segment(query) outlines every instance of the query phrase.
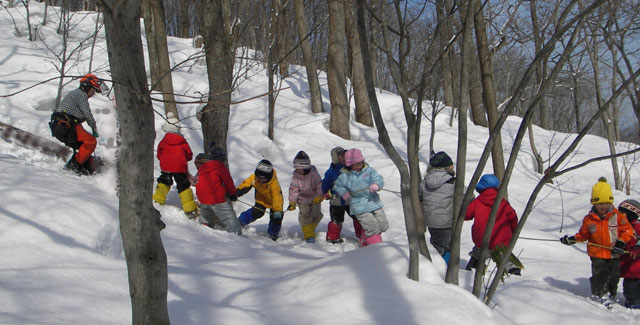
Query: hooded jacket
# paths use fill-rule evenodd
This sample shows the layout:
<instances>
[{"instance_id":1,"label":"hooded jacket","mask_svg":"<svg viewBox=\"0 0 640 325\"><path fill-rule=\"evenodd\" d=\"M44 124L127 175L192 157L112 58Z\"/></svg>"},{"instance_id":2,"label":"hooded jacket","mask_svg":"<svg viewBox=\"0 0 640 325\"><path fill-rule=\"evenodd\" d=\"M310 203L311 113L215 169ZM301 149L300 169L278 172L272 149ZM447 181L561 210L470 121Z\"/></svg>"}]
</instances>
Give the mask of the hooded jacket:
<instances>
[{"instance_id":1,"label":"hooded jacket","mask_svg":"<svg viewBox=\"0 0 640 325\"><path fill-rule=\"evenodd\" d=\"M376 170L371 167L366 163L361 171L355 171L345 168L343 168L334 185L334 190L342 197L346 192L350 192L351 197L350 206L350 215L356 215L371 212L382 208L383 205L377 192L370 192L369 185L376 183L381 190L384 185L383 177L378 174Z\"/></svg>"},{"instance_id":2,"label":"hooded jacket","mask_svg":"<svg viewBox=\"0 0 640 325\"><path fill-rule=\"evenodd\" d=\"M274 168L272 177L265 183L257 182L255 179L255 174L252 174L241 183L236 190L240 190L253 187L255 188L255 202L262 205L266 208L270 209L274 212L283 211L283 197L280 185L278 181L275 169Z\"/></svg>"},{"instance_id":3,"label":"hooded jacket","mask_svg":"<svg viewBox=\"0 0 640 325\"><path fill-rule=\"evenodd\" d=\"M467 209L465 220L469 220L474 219L472 230L472 239L476 247L482 247L482 241L489 218L491 208L495 200L497 193L497 189L493 188L486 188L481 192L479 196L470 203ZM503 245L507 246L512 238L512 234L518 223L517 214L507 201L503 199L500 205L496 218L493 230L491 234L489 249L493 249L499 245Z\"/></svg>"},{"instance_id":4,"label":"hooded jacket","mask_svg":"<svg viewBox=\"0 0 640 325\"><path fill-rule=\"evenodd\" d=\"M446 169L440 168L429 168L420 186L420 191L423 213L425 220L426 226L434 228L451 228L453 224L453 202L455 177L448 173Z\"/></svg>"},{"instance_id":5,"label":"hooded jacket","mask_svg":"<svg viewBox=\"0 0 640 325\"><path fill-rule=\"evenodd\" d=\"M593 207L591 211L588 215L584 217L582 225L579 231L574 236L577 241L587 241L594 244L608 247L612 247L618 239L627 243L634 237L633 229L624 214L619 212L616 208L612 207L603 217L598 216ZM593 245L588 245L587 252L590 257L605 259L612 259L611 248L600 247Z\"/></svg>"},{"instance_id":6,"label":"hooded jacket","mask_svg":"<svg viewBox=\"0 0 640 325\"><path fill-rule=\"evenodd\" d=\"M298 204L311 204L314 198L322 195L322 179L315 166L311 165L310 171L305 175L294 172L291 181L289 189L289 202L294 202Z\"/></svg>"},{"instance_id":7,"label":"hooded jacket","mask_svg":"<svg viewBox=\"0 0 640 325\"><path fill-rule=\"evenodd\" d=\"M204 204L211 205L218 204L226 202L226 194L232 195L236 195L236 189L232 178L227 168L222 161L210 160L200 166L198 173L198 181L196 184L196 194L199 202Z\"/></svg>"},{"instance_id":8,"label":"hooded jacket","mask_svg":"<svg viewBox=\"0 0 640 325\"><path fill-rule=\"evenodd\" d=\"M165 135L158 145L157 150L157 157L160 163L160 168L162 172L181 173L187 173L188 169L187 162L192 159L193 154L189 145L186 140L182 135L175 133L166 133Z\"/></svg>"},{"instance_id":9,"label":"hooded jacket","mask_svg":"<svg viewBox=\"0 0 640 325\"><path fill-rule=\"evenodd\" d=\"M341 171L345 166L341 164L331 163L329 168L325 171L324 177L322 181L322 190L323 194L329 192L330 192L332 197L330 201L330 205L340 206L344 206L350 204L347 202L338 195L336 191L332 189L333 186Z\"/></svg>"}]
</instances>

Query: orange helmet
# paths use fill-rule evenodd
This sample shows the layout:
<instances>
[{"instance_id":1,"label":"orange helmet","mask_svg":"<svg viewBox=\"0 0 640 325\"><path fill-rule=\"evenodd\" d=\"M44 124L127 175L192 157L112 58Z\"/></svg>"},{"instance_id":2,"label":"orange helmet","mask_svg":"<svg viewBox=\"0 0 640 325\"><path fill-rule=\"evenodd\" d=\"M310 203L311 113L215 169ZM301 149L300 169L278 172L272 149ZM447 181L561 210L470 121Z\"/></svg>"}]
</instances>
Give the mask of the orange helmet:
<instances>
[{"instance_id":1,"label":"orange helmet","mask_svg":"<svg viewBox=\"0 0 640 325\"><path fill-rule=\"evenodd\" d=\"M80 88L81 88L86 91L91 88L94 88L96 92L101 93L102 91L102 87L103 81L101 80L93 74L85 74L80 80Z\"/></svg>"}]
</instances>

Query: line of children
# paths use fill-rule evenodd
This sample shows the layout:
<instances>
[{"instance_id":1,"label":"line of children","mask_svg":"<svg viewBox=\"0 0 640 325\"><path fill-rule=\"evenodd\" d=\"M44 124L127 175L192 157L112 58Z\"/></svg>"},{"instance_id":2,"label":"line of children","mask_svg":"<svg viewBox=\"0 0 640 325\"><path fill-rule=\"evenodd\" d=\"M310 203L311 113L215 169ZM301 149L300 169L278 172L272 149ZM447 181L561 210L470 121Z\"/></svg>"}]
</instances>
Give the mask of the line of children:
<instances>
[{"instance_id":1,"label":"line of children","mask_svg":"<svg viewBox=\"0 0 640 325\"><path fill-rule=\"evenodd\" d=\"M314 243L316 235L315 230L323 216L320 204L324 198L322 194L322 179L315 166L312 165L309 156L303 151L299 151L296 155L293 161L294 170L289 189L289 200L288 211L293 211L298 207L299 211L298 220L302 230L305 241L309 243Z\"/></svg>"},{"instance_id":2,"label":"line of children","mask_svg":"<svg viewBox=\"0 0 640 325\"><path fill-rule=\"evenodd\" d=\"M241 213L239 219L243 227L260 218L265 214L267 209L269 209L269 219L268 234L272 240L277 241L281 229L283 214L283 198L281 188L277 178L276 172L270 161L262 159L258 164L253 174L246 178L236 189L236 195L240 197L249 192L251 188L255 188L255 194L254 196L255 202L254 206Z\"/></svg>"},{"instance_id":3,"label":"line of children","mask_svg":"<svg viewBox=\"0 0 640 325\"><path fill-rule=\"evenodd\" d=\"M331 151L331 163L324 175L322 182L322 191L325 199L331 203L329 208L331 221L328 224L326 237L326 241L335 244L342 243L341 232L345 213L349 215L353 221L354 231L361 247L364 241L364 230L356 218L350 212L350 207L349 202L340 197L332 188L342 169L345 168L345 149L337 145Z\"/></svg>"},{"instance_id":4,"label":"line of children","mask_svg":"<svg viewBox=\"0 0 640 325\"><path fill-rule=\"evenodd\" d=\"M592 299L608 306L615 298L621 270L620 258L624 253L628 243L634 236L634 232L625 215L616 209L613 205L613 194L610 186L602 176L593 187L590 201L592 205L591 211L584 217L581 228L574 236L564 236L559 240L566 245L571 245L577 242L587 241L588 245L587 252L590 257L592 274L590 280Z\"/></svg>"},{"instance_id":5,"label":"line of children","mask_svg":"<svg viewBox=\"0 0 640 325\"><path fill-rule=\"evenodd\" d=\"M419 193L425 222L430 235L430 241L448 265L450 256L450 242L452 233L453 219L453 205L455 177L455 172L452 159L444 152L433 153L430 159L426 174L420 186Z\"/></svg>"},{"instance_id":6,"label":"line of children","mask_svg":"<svg viewBox=\"0 0 640 325\"><path fill-rule=\"evenodd\" d=\"M375 244L382 242L381 234L388 229L389 225L378 192L384 185L383 178L377 172L377 171L365 163L365 159L359 149L350 149L345 154L345 168L343 168L334 185L334 189L344 200L350 200L350 213L356 217L364 229L365 240L361 245L363 246Z\"/></svg>"},{"instance_id":7,"label":"line of children","mask_svg":"<svg viewBox=\"0 0 640 325\"><path fill-rule=\"evenodd\" d=\"M189 145L180 132L180 124L178 119L173 116L173 113L168 113L166 122L162 126L165 135L158 145L157 150L157 157L160 163L161 174L157 179L157 184L156 189L153 195L153 200L163 206L166 202L166 198L175 180L183 210L189 218L196 218L198 215L197 204L194 200L194 196L191 187L188 174L188 161L192 160L193 154Z\"/></svg>"},{"instance_id":8,"label":"line of children","mask_svg":"<svg viewBox=\"0 0 640 325\"><path fill-rule=\"evenodd\" d=\"M500 183L499 179L494 174L485 174L479 180L475 188L479 195L471 201L467 209L465 220L474 220L472 227L472 239L474 243L474 247L469 254L471 257L466 267L467 271L477 267L477 263L481 252L483 238L489 219L490 213L492 206L495 201ZM506 199L502 199L496 216L495 223L490 238L489 249L493 250L498 246L508 246L518 222L516 211L511 206ZM508 261L506 270L509 274L520 275L522 270Z\"/></svg>"}]
</instances>

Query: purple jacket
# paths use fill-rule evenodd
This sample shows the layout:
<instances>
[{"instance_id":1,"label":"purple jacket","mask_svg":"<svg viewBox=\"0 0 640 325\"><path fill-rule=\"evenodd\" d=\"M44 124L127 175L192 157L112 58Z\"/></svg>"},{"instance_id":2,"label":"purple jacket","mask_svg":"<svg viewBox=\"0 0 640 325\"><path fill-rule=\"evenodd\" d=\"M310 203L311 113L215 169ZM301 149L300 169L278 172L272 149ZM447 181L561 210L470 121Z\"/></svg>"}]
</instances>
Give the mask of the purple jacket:
<instances>
[{"instance_id":1,"label":"purple jacket","mask_svg":"<svg viewBox=\"0 0 640 325\"><path fill-rule=\"evenodd\" d=\"M291 181L289 189L289 202L294 202L298 204L311 204L314 198L323 195L322 190L322 179L315 166L312 165L309 172L305 175L302 175L294 172Z\"/></svg>"}]
</instances>

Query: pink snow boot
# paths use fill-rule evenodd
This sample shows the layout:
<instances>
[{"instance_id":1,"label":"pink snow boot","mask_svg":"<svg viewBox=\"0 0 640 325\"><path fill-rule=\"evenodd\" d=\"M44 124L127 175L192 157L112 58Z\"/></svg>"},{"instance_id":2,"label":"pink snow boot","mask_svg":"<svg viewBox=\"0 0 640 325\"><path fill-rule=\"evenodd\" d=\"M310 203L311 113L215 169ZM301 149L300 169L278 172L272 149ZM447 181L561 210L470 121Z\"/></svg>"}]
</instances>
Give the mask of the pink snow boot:
<instances>
[{"instance_id":1,"label":"pink snow boot","mask_svg":"<svg viewBox=\"0 0 640 325\"><path fill-rule=\"evenodd\" d=\"M365 238L366 244L367 245L371 245L380 243L384 242L382 240L381 234L377 234Z\"/></svg>"}]
</instances>

